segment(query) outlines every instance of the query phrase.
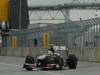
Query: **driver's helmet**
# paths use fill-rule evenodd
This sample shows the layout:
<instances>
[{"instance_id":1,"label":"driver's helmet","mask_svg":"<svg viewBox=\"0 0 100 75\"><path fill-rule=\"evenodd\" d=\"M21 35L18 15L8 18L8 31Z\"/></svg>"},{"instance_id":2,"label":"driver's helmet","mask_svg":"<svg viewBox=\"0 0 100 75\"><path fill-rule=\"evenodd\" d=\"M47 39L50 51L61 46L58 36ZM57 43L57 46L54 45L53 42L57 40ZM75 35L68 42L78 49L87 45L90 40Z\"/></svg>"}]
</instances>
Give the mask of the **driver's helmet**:
<instances>
[{"instance_id":1,"label":"driver's helmet","mask_svg":"<svg viewBox=\"0 0 100 75\"><path fill-rule=\"evenodd\" d=\"M48 51L48 54L54 54L55 52L56 51L52 48L51 47Z\"/></svg>"}]
</instances>

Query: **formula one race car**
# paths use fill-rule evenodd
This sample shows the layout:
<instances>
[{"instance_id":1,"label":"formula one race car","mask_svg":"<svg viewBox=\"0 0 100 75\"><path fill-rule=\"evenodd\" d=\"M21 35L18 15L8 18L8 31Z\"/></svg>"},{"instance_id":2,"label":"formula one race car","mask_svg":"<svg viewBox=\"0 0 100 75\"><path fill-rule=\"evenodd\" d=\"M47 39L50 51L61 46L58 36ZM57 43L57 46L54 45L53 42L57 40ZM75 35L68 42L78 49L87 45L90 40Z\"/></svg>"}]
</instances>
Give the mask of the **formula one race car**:
<instances>
[{"instance_id":1,"label":"formula one race car","mask_svg":"<svg viewBox=\"0 0 100 75\"><path fill-rule=\"evenodd\" d=\"M36 60L32 61L34 60L30 57L32 59L28 59L28 63L27 60L23 67L24 68L27 70L31 70L35 68L48 69L56 70L60 70L64 68L65 67L69 67L69 69L76 69L77 65L77 57L74 55L69 55L67 59L65 59L59 54L56 53L52 54L46 54L40 55L36 57Z\"/></svg>"},{"instance_id":2,"label":"formula one race car","mask_svg":"<svg viewBox=\"0 0 100 75\"><path fill-rule=\"evenodd\" d=\"M44 55L41 55L37 57L37 67L41 67L43 69L55 69L59 70L63 68L63 63L64 65L63 59L60 55L56 54L48 54Z\"/></svg>"},{"instance_id":3,"label":"formula one race car","mask_svg":"<svg viewBox=\"0 0 100 75\"><path fill-rule=\"evenodd\" d=\"M44 69L53 69L60 70L64 68L62 67L69 67L69 69L76 69L77 65L77 57L74 55L69 55L67 59L65 59L59 54L54 54L50 55L52 54L49 54L45 55L41 55L38 57L37 58L37 67L42 67ZM65 61L64 62L64 60L65 60ZM66 65L68 66L65 66Z\"/></svg>"}]
</instances>

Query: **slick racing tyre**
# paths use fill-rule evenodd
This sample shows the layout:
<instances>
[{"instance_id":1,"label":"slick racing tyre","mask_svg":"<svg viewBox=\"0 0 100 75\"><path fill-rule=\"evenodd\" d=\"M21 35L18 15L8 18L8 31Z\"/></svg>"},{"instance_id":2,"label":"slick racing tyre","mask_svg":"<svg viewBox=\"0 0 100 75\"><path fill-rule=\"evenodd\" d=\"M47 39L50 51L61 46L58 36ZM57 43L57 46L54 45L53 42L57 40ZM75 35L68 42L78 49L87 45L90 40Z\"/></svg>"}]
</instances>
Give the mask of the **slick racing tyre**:
<instances>
[{"instance_id":1,"label":"slick racing tyre","mask_svg":"<svg viewBox=\"0 0 100 75\"><path fill-rule=\"evenodd\" d=\"M77 65L77 57L74 55L69 55L67 60L66 61L69 68L70 69L76 69Z\"/></svg>"}]
</instances>

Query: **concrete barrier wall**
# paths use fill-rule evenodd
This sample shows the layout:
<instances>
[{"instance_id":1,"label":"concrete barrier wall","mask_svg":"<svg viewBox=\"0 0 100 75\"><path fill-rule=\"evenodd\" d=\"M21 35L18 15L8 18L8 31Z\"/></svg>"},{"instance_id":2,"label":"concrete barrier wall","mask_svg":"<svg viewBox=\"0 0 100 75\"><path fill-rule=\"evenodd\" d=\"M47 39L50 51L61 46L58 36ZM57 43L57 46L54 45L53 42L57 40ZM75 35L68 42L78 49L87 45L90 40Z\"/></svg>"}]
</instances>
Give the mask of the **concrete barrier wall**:
<instances>
[{"instance_id":1,"label":"concrete barrier wall","mask_svg":"<svg viewBox=\"0 0 100 75\"><path fill-rule=\"evenodd\" d=\"M91 61L100 62L100 47L69 47L69 54L75 54L77 56L79 60L86 61ZM30 53L32 53L33 56L37 56L38 55L46 53L44 54L46 54L48 50L49 49L41 48L30 48L32 49L26 48L4 48L0 49L0 55L7 56L25 56L29 54ZM57 51L65 57L67 56L67 51Z\"/></svg>"},{"instance_id":2,"label":"concrete barrier wall","mask_svg":"<svg viewBox=\"0 0 100 75\"><path fill-rule=\"evenodd\" d=\"M70 47L70 54L75 54L78 58L80 60L85 61L89 61L100 62L100 47Z\"/></svg>"},{"instance_id":3,"label":"concrete barrier wall","mask_svg":"<svg viewBox=\"0 0 100 75\"><path fill-rule=\"evenodd\" d=\"M0 49L0 55L7 56L25 56L29 54L30 53L32 53L33 57L34 56L41 54L47 53L47 49L41 48L4 48Z\"/></svg>"}]
</instances>

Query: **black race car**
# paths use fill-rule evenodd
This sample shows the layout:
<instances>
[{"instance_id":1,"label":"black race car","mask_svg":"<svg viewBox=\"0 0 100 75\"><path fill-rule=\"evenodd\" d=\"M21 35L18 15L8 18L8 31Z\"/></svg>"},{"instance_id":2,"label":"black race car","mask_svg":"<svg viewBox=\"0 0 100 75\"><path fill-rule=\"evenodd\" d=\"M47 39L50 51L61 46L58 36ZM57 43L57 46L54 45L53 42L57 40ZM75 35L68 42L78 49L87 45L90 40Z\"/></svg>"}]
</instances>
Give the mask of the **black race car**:
<instances>
[{"instance_id":1,"label":"black race car","mask_svg":"<svg viewBox=\"0 0 100 75\"><path fill-rule=\"evenodd\" d=\"M63 63L64 65L63 59L60 55L56 54L49 54L45 55L41 55L37 57L37 67L41 67L43 69L55 69L59 70L63 68Z\"/></svg>"},{"instance_id":2,"label":"black race car","mask_svg":"<svg viewBox=\"0 0 100 75\"><path fill-rule=\"evenodd\" d=\"M24 66L23 64L23 68L25 68L27 70L31 70L35 68L47 69L60 70L64 68L62 67L69 67L69 69L76 69L77 65L77 57L74 55L69 55L67 59L65 59L59 54L56 53L52 54L46 54L37 56L36 60L33 59L33 57L27 57Z\"/></svg>"},{"instance_id":3,"label":"black race car","mask_svg":"<svg viewBox=\"0 0 100 75\"><path fill-rule=\"evenodd\" d=\"M64 59L61 55L57 54L49 54L45 55L41 55L38 57L37 58L37 67L42 67L44 69L48 68L60 70L60 69L64 69L62 68L64 67L69 67L69 69L76 69L77 65L77 61L78 61L76 56L72 54L67 57L69 58ZM66 65L67 65L68 66L66 66Z\"/></svg>"}]
</instances>

